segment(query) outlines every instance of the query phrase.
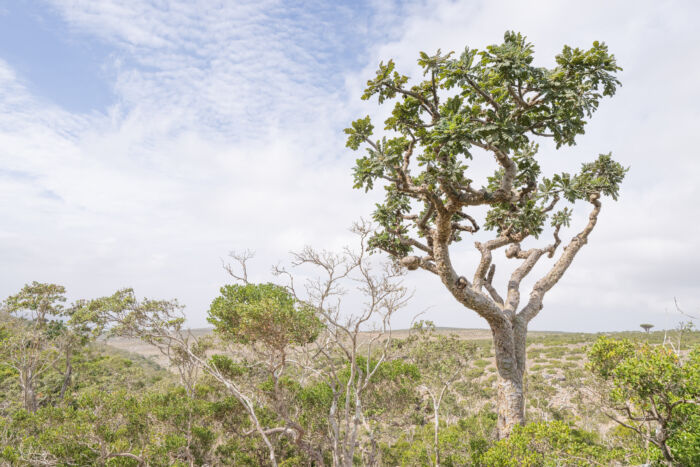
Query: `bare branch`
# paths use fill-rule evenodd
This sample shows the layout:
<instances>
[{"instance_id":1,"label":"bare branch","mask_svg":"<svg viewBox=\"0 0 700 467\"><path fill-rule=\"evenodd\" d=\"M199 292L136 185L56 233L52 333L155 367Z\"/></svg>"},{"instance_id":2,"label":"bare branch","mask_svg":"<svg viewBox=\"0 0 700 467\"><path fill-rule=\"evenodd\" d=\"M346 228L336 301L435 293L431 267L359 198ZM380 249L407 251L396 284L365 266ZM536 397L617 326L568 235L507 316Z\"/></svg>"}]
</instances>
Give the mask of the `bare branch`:
<instances>
[{"instance_id":1,"label":"bare branch","mask_svg":"<svg viewBox=\"0 0 700 467\"><path fill-rule=\"evenodd\" d=\"M517 257L525 260L511 275L508 285L507 297L504 309L509 315L514 315L520 301L520 285L523 279L526 277L546 251L545 249L531 249L525 252L521 251L519 244L513 244L506 254L509 257Z\"/></svg>"},{"instance_id":2,"label":"bare branch","mask_svg":"<svg viewBox=\"0 0 700 467\"><path fill-rule=\"evenodd\" d=\"M693 320L700 320L700 317L690 314L684 311L680 306L678 301L676 297L674 297L674 303L677 311L681 314Z\"/></svg>"},{"instance_id":3,"label":"bare branch","mask_svg":"<svg viewBox=\"0 0 700 467\"><path fill-rule=\"evenodd\" d=\"M491 264L491 266L487 275L486 280L484 283L484 286L487 290L495 302L502 307L504 304L503 298L500 296L492 284L492 282L495 272L495 264Z\"/></svg>"},{"instance_id":4,"label":"bare branch","mask_svg":"<svg viewBox=\"0 0 700 467\"><path fill-rule=\"evenodd\" d=\"M476 292L479 292L484 284L486 277L486 275L491 265L492 259L492 251L508 244L512 242L512 240L504 235L485 243L475 242L475 246L481 253L481 259L475 271L473 281L473 287Z\"/></svg>"},{"instance_id":5,"label":"bare branch","mask_svg":"<svg viewBox=\"0 0 700 467\"><path fill-rule=\"evenodd\" d=\"M242 252L237 252L233 251L229 253L229 257L233 259L237 262L241 269L241 273L236 273L234 267L229 263L225 263L222 259L222 264L224 269L234 278L239 281L245 284L249 284L247 270L247 260L254 258L254 252L250 250L246 250Z\"/></svg>"}]
</instances>

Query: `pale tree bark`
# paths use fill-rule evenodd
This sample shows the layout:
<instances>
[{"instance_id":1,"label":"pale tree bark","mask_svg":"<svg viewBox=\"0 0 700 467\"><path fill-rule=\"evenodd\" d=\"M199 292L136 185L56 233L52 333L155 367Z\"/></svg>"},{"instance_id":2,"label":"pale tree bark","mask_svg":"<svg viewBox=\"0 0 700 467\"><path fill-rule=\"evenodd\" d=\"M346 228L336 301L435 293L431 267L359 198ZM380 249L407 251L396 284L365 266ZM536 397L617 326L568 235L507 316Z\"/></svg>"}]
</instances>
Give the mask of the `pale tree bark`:
<instances>
[{"instance_id":1,"label":"pale tree bark","mask_svg":"<svg viewBox=\"0 0 700 467\"><path fill-rule=\"evenodd\" d=\"M542 309L544 296L561 278L578 252L586 243L597 221L601 206L598 192L589 197L592 208L587 224L581 232L574 236L546 274L536 282L525 305L520 309L520 284L544 255L552 257L560 243L558 226L554 231L554 241L548 246L523 251L520 246L523 236L502 235L485 243L476 242L475 246L481 253L481 259L476 269L472 284L463 276L458 275L452 265L449 248L455 228L453 220L456 207L448 203L437 207L435 227L426 231L430 238L429 245L423 245L428 254L422 257L408 256L402 259L401 263L409 269L421 268L438 275L445 286L457 300L467 308L476 312L487 321L492 332L498 376L498 434L500 439L509 436L515 426L525 422L525 406L524 379L526 364L526 341L528 324ZM514 270L507 284L507 292L504 300L492 284L495 266L492 262L492 251L508 246L505 252L507 258L523 260L521 264Z\"/></svg>"},{"instance_id":2,"label":"pale tree bark","mask_svg":"<svg viewBox=\"0 0 700 467\"><path fill-rule=\"evenodd\" d=\"M36 393L34 386L34 377L32 369L28 369L20 373L20 386L23 392L23 401L24 407L28 412L33 413L38 409L38 405Z\"/></svg>"},{"instance_id":3,"label":"pale tree bark","mask_svg":"<svg viewBox=\"0 0 700 467\"><path fill-rule=\"evenodd\" d=\"M295 288L293 275L286 269L279 267L274 268L275 275L287 277L289 291L300 300L315 308L324 325L325 334L310 345L311 352L303 355L291 362L305 370L311 371L327 383L332 392L332 402L328 414L329 426L328 441L333 466L352 467L359 451L368 446L368 451L363 451L363 465L376 465L376 441L364 413L366 394L371 388L372 378L389 357L392 340L390 321L393 314L406 304L408 293L400 282L403 272L389 264L375 269L368 256L367 240L372 231L370 225L364 221L354 225L352 231L359 236L360 247L356 252L347 248L340 255L308 248L294 254L293 267L306 266L321 272L321 276L306 281L303 294ZM341 303L347 287L354 284L365 300L359 310L351 314L341 313ZM362 332L372 330L372 337L364 341ZM342 373L347 368L350 374L345 378ZM376 327L368 328L374 320Z\"/></svg>"},{"instance_id":4,"label":"pale tree bark","mask_svg":"<svg viewBox=\"0 0 700 467\"><path fill-rule=\"evenodd\" d=\"M22 292L16 296L8 298L4 303L0 304L0 320L4 321L14 329L11 336L3 342L0 352L0 364L14 369L18 374L20 388L22 392L24 408L31 413L37 412L40 404L37 393L37 386L41 381L42 375L49 369L53 367L58 358L58 350L54 341L49 338L46 333L46 325L49 317L57 313L50 299L40 295L38 299L29 293L25 293L20 300L10 303L11 299L19 297ZM33 309L30 303L32 299L39 301ZM40 287L44 284L35 284Z\"/></svg>"},{"instance_id":5,"label":"pale tree bark","mask_svg":"<svg viewBox=\"0 0 700 467\"><path fill-rule=\"evenodd\" d=\"M498 376L498 400L497 407L498 413L497 426L500 437L508 436L515 425L524 423L524 397L523 378L525 366L524 358L518 358L519 354L524 356L525 335L521 331L527 332L524 328L517 331L511 322L506 320L498 327L492 325L492 330Z\"/></svg>"},{"instance_id":6,"label":"pale tree bark","mask_svg":"<svg viewBox=\"0 0 700 467\"><path fill-rule=\"evenodd\" d=\"M348 135L347 146L355 151L364 145L368 155L358 159L355 169L355 187L371 190L378 181L386 184L386 202L378 204L374 214L382 228L373 239L376 245L411 270L422 268L438 276L457 301L486 320L493 334L499 382L499 436L506 437L515 425L524 421L524 390L527 326L542 308L545 294L559 281L595 225L600 208L599 198L602 193L615 199L626 170L609 155L600 155L597 161L583 165L579 174L562 173L549 178L541 177L541 169L534 156L539 152L534 137L553 138L558 146L574 144L576 136L583 133L583 115L591 116L601 97L613 94L619 82L614 76L619 69L605 48L588 52L602 58L602 62L583 67L567 85L552 87L539 68L529 68L531 49L522 36L509 33L504 36L508 49L492 48L477 59L474 51L466 51L458 60L438 52L433 57L422 53L420 63L427 79L408 89L408 77L396 73L393 62L380 65L376 78L369 81L362 99L377 95L379 104L396 98L396 106L384 129L395 137L372 140L375 128L369 117L355 121L345 131ZM549 214L561 199L572 204L577 200L589 201L593 206L587 226L567 244L549 272L536 282L525 305L521 305L521 283L544 255L552 259L561 242L558 231L570 222L571 212L568 207ZM485 228L498 231L496 238L474 245L482 255L471 280L454 270L450 256L451 244L461 241L466 233L475 233L481 228L467 210L486 206ZM495 160L496 170L481 188L474 188L468 165L483 150ZM495 271L492 253L504 247L506 257L519 262L500 294L493 282ZM553 243L523 251L520 244L541 234L549 218L553 227ZM512 60L516 49L522 62L516 77L502 64L501 59ZM438 96L444 88L458 90L441 106ZM564 106L573 112L562 118ZM569 67L560 63L556 71ZM576 94L574 101L563 97ZM604 85L604 93L599 92L598 85Z\"/></svg>"},{"instance_id":7,"label":"pale tree bark","mask_svg":"<svg viewBox=\"0 0 700 467\"><path fill-rule=\"evenodd\" d=\"M441 387L440 393L436 395L431 389L424 385L422 389L430 396L433 407L433 450L435 455L434 462L435 467L440 467L439 431L439 422L440 420L439 413L442 400L452 380Z\"/></svg>"},{"instance_id":8,"label":"pale tree bark","mask_svg":"<svg viewBox=\"0 0 700 467\"><path fill-rule=\"evenodd\" d=\"M16 340L8 345L9 349L7 359L4 363L17 371L19 378L20 389L22 390L24 408L31 413L36 412L40 404L36 387L42 374L54 365L58 354L50 348L42 338L41 332L33 328L26 333L18 335Z\"/></svg>"}]
</instances>

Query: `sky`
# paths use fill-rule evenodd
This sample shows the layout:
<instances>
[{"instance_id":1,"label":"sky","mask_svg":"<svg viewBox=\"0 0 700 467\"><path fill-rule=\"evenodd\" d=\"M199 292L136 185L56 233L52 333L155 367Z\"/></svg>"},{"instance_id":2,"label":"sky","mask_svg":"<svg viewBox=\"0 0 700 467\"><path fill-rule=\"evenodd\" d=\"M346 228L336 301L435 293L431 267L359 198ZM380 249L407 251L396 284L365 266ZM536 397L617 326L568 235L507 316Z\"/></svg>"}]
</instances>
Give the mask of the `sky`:
<instances>
[{"instance_id":1,"label":"sky","mask_svg":"<svg viewBox=\"0 0 700 467\"><path fill-rule=\"evenodd\" d=\"M640 322L671 329L684 317L675 311L674 297L686 312L700 316L700 160L696 138L700 129L700 41L694 22L700 15L700 4L693 1L508 1L492 0L342 1L0 0L0 299L34 280L65 285L70 299L100 297L126 286L149 298L176 298L184 305L190 326L206 326L206 311L221 286L232 281L221 266L229 251L250 249L257 253L250 266L252 280L271 281L270 265L289 261L289 253L306 245L336 250L355 241L348 229L360 217L369 217L381 194L352 189L352 168L358 155L345 148L344 128L357 117L386 115L375 101L360 101L364 83L372 77L379 62L393 58L401 72L418 79L417 53L480 48L501 41L505 30L522 31L535 46L535 63L549 67L564 44L589 48L594 40L604 41L624 69L619 75L622 85L614 98L604 100L575 147L557 150L545 141L540 150L545 171L571 170L607 151L630 169L617 202L606 201L595 230L560 283L545 298L543 311L532 321L530 329L592 332L637 329ZM454 300L432 274L418 270L405 277L414 299L394 318L394 328L407 327L417 313L443 327L484 328L486 323ZM456 268L469 278L477 261L467 240L454 250ZM473 161L477 172L493 171L494 160ZM588 212L580 205L573 223L580 228ZM531 273L533 279L545 272L544 265Z\"/></svg>"}]
</instances>

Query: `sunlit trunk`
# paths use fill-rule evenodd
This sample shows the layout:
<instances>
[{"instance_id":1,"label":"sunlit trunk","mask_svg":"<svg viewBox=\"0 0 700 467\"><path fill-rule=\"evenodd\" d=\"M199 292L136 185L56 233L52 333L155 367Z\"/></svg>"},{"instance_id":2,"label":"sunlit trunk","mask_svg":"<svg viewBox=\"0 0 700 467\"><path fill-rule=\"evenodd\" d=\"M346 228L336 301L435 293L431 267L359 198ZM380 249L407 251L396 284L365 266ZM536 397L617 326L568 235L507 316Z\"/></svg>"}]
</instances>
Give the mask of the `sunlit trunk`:
<instances>
[{"instance_id":1,"label":"sunlit trunk","mask_svg":"<svg viewBox=\"0 0 700 467\"><path fill-rule=\"evenodd\" d=\"M525 342L526 332L522 326L514 326L509 322L505 322L501 325L492 327L496 360L498 374L497 427L499 439L507 438L515 426L524 424L525 418L523 377L525 365Z\"/></svg>"},{"instance_id":2,"label":"sunlit trunk","mask_svg":"<svg viewBox=\"0 0 700 467\"><path fill-rule=\"evenodd\" d=\"M524 423L524 396L522 376L521 373L507 377L503 377L499 376L498 387L498 413L497 426L499 440L508 437L516 425Z\"/></svg>"}]
</instances>

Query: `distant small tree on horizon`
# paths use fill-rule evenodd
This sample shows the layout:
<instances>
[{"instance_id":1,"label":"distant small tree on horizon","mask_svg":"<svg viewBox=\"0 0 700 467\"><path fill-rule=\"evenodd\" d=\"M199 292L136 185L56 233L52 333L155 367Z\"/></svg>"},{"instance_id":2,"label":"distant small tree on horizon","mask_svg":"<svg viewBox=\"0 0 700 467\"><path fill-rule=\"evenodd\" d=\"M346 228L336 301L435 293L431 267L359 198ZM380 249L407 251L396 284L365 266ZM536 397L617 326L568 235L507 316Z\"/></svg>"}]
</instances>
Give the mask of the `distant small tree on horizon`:
<instances>
[{"instance_id":1,"label":"distant small tree on horizon","mask_svg":"<svg viewBox=\"0 0 700 467\"><path fill-rule=\"evenodd\" d=\"M650 331L654 326L653 324L645 323L641 324L640 323L640 327L647 333L651 332Z\"/></svg>"}]
</instances>

